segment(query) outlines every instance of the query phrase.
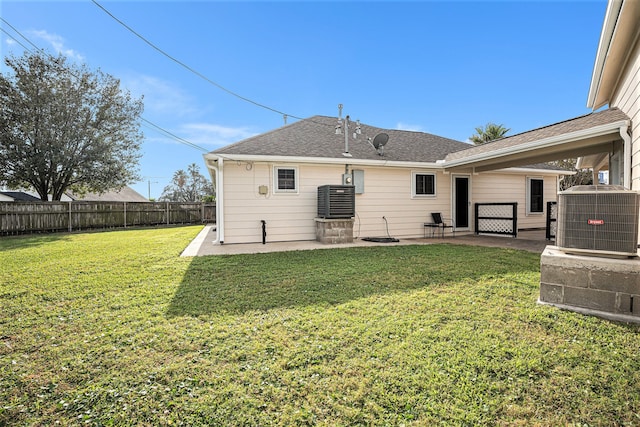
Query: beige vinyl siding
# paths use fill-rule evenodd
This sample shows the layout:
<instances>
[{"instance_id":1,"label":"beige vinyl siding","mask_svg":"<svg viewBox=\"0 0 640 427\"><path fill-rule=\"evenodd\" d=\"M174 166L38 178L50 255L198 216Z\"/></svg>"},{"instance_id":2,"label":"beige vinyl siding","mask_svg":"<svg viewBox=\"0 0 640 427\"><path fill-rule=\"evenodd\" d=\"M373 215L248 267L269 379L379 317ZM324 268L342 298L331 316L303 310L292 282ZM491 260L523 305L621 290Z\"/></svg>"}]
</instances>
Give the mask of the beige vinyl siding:
<instances>
[{"instance_id":1,"label":"beige vinyl siding","mask_svg":"<svg viewBox=\"0 0 640 427\"><path fill-rule=\"evenodd\" d=\"M384 216L388 224L388 232L391 237L400 238L414 238L423 236L424 223L430 221L430 212L441 212L446 216L450 216L450 190L448 177L440 172L428 169L388 168L360 168L365 171L365 194L356 195L356 219L354 227L354 235L361 237L387 237L387 231ZM436 196L428 196L412 197L412 181L414 172L423 173L433 173L435 177Z\"/></svg>"},{"instance_id":2,"label":"beige vinyl siding","mask_svg":"<svg viewBox=\"0 0 640 427\"><path fill-rule=\"evenodd\" d=\"M341 185L344 167L337 165L229 162L224 163L224 243L258 243L262 241L262 220L266 221L267 242L286 241L315 240L315 219L317 215L317 187L327 184ZM353 167L364 171L364 194L356 194L356 215L354 219L354 238L389 236L402 239L423 237L424 231L423 223L431 221L431 212L440 212L449 219L452 215L451 192L453 175L426 168ZM546 210L541 214L526 215L526 174L489 173L470 176L470 202L518 202L518 228L543 228L546 223ZM297 175L298 188L296 193L274 193L274 179L275 167L295 168ZM436 196L413 196L411 187L415 172L435 175ZM556 175L530 175L544 178L544 202L556 200ZM259 186L268 186L267 195L259 194ZM473 210L469 223L473 228Z\"/></svg>"},{"instance_id":3,"label":"beige vinyl siding","mask_svg":"<svg viewBox=\"0 0 640 427\"><path fill-rule=\"evenodd\" d=\"M640 41L636 40L636 42L629 57L629 61L626 65L620 81L610 104L611 107L617 107L626 114L631 120L631 128L632 144L631 153L632 157L631 162L631 189L635 191L640 191ZM638 238L640 242L640 231Z\"/></svg>"},{"instance_id":4,"label":"beige vinyl siding","mask_svg":"<svg viewBox=\"0 0 640 427\"><path fill-rule=\"evenodd\" d=\"M262 240L262 220L266 221L267 241L315 240L315 219L317 212L317 187L326 184L341 184L344 167L330 165L245 163L225 162L224 171L224 222L225 243L256 243ZM356 194L356 216L354 220L354 238L387 236L386 221L382 217L386 217L389 233L392 237L403 238L423 237L423 223L430 220L430 212L441 212L446 216L450 216L450 178L441 173L425 169L355 167L364 171L365 189L364 194ZM298 193L273 193L274 166L296 168L298 175ZM413 171L424 173L433 173L436 177L436 196L413 198L411 182ZM268 195L259 195L258 188L262 185L269 186Z\"/></svg>"},{"instance_id":5,"label":"beige vinyl siding","mask_svg":"<svg viewBox=\"0 0 640 427\"><path fill-rule=\"evenodd\" d=\"M317 208L316 194L318 185L329 184L340 184L342 169L336 166L312 167L294 164L238 163L226 162L224 168L224 221L225 243L249 243L262 241L262 220L266 221L267 241L315 240L315 219ZM296 168L298 187L297 192L293 193L274 192L274 166ZM259 195L259 186L268 186L267 195Z\"/></svg>"},{"instance_id":6,"label":"beige vinyl siding","mask_svg":"<svg viewBox=\"0 0 640 427\"><path fill-rule=\"evenodd\" d=\"M518 229L546 228L547 201L557 201L557 175L546 175L533 172L530 173L483 173L472 176L473 183L472 203L518 203L517 215ZM543 179L544 189L544 207L542 213L533 213L527 214L527 190L527 177Z\"/></svg>"}]
</instances>

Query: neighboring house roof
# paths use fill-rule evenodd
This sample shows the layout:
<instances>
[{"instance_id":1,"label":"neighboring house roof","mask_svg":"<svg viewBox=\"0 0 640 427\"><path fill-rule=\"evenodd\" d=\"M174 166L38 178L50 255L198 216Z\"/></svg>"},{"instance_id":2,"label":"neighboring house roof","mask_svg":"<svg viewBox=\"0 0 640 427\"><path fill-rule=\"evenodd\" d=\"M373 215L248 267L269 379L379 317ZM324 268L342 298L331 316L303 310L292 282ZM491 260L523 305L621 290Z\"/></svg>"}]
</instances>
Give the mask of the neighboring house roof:
<instances>
[{"instance_id":1,"label":"neighboring house roof","mask_svg":"<svg viewBox=\"0 0 640 427\"><path fill-rule=\"evenodd\" d=\"M129 202L146 202L149 200L141 195L130 187L123 187L122 189L115 191L111 191L100 194L94 193L88 193L83 196L78 196L68 192L68 196L73 200L82 201L106 201Z\"/></svg>"},{"instance_id":2,"label":"neighboring house roof","mask_svg":"<svg viewBox=\"0 0 640 427\"><path fill-rule=\"evenodd\" d=\"M345 134L335 135L337 117L314 116L241 141L216 150L211 153L217 155L241 155L310 158L346 159L342 154L345 150ZM360 125L362 133L354 140L353 133L356 127L355 120L349 123L349 151L354 159L366 160L433 163L444 158L450 153L469 148L470 144L422 132L378 128L364 124ZM384 149L384 155L380 156L366 139L373 138L380 133L389 134L389 139Z\"/></svg>"},{"instance_id":3,"label":"neighboring house roof","mask_svg":"<svg viewBox=\"0 0 640 427\"><path fill-rule=\"evenodd\" d=\"M41 199L21 191L1 191L0 194L11 198L15 201L38 202L42 201L41 200Z\"/></svg>"},{"instance_id":4,"label":"neighboring house roof","mask_svg":"<svg viewBox=\"0 0 640 427\"><path fill-rule=\"evenodd\" d=\"M520 162L543 162L565 158L572 158L609 150L606 145L620 138L620 129L629 125L629 119L627 115L617 108L611 108L606 110L589 114L494 141L447 155L444 166L477 166L497 168L514 166Z\"/></svg>"}]
</instances>

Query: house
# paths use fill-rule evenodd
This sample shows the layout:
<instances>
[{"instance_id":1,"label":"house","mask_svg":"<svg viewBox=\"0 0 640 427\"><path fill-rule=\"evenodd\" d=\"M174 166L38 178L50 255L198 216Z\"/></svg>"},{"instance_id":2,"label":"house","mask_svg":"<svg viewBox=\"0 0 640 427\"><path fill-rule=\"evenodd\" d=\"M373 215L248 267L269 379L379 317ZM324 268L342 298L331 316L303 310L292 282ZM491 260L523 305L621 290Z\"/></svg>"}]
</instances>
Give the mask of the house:
<instances>
[{"instance_id":1,"label":"house","mask_svg":"<svg viewBox=\"0 0 640 427\"><path fill-rule=\"evenodd\" d=\"M606 172L609 184L620 185L634 191L640 191L640 2L632 0L609 0L598 47L586 105L593 110L603 109L591 114L534 131L506 138L489 144L450 154L445 160L448 170L452 172L459 167L472 167L477 171L486 171L519 164L563 158L579 157L578 166L582 168L592 168L596 177L602 172Z\"/></svg>"},{"instance_id":2,"label":"house","mask_svg":"<svg viewBox=\"0 0 640 427\"><path fill-rule=\"evenodd\" d=\"M626 114L630 121L620 144L609 157L609 176L616 175L619 182L623 183L625 187L635 191L640 191L640 2L631 0L609 0L595 61L587 102L588 108L597 109L607 105L611 108L617 108ZM606 154L586 156L582 165L597 167L602 163L606 164Z\"/></svg>"},{"instance_id":3,"label":"house","mask_svg":"<svg viewBox=\"0 0 640 427\"><path fill-rule=\"evenodd\" d=\"M16 201L21 202L40 202L41 200L37 197L22 191L0 191L0 202L5 202L3 201L12 202Z\"/></svg>"},{"instance_id":4,"label":"house","mask_svg":"<svg viewBox=\"0 0 640 427\"><path fill-rule=\"evenodd\" d=\"M424 236L424 223L432 220L429 213L440 212L455 222L457 232L474 232L472 206L476 203L512 202L518 204L518 228L544 228L546 224L546 201L556 201L559 177L570 172L555 169L543 164L533 166L503 167L496 170L478 171L461 163L451 170L446 157L470 150L469 144L426 133L378 128L334 117L314 116L263 134L252 137L203 155L216 185L218 242L223 243L253 243L262 241L262 225L264 220L268 241L316 240L317 226L317 188L324 185L339 185L352 178L356 183L354 237L392 235L396 238L416 238ZM380 134L387 143L376 150L373 142L381 141Z\"/></svg>"},{"instance_id":5,"label":"house","mask_svg":"<svg viewBox=\"0 0 640 427\"><path fill-rule=\"evenodd\" d=\"M87 193L81 196L70 192L65 194L66 197L74 201L92 201L115 202L148 202L149 200L130 187L126 186L118 190L114 190L99 194L97 193Z\"/></svg>"},{"instance_id":6,"label":"house","mask_svg":"<svg viewBox=\"0 0 640 427\"><path fill-rule=\"evenodd\" d=\"M61 200L66 202L71 201L98 201L121 202L148 202L148 200L130 187L126 186L119 190L114 190L99 194L97 193L87 193L81 196L68 191L62 195ZM7 191L0 191L0 201L17 201L40 202L41 200L37 193L33 191Z\"/></svg>"},{"instance_id":7,"label":"house","mask_svg":"<svg viewBox=\"0 0 640 427\"><path fill-rule=\"evenodd\" d=\"M260 224L265 220L269 241L311 240L315 239L316 187L326 184L341 184L344 176L358 177L364 185L361 193L356 195L356 211L354 234L358 236L385 235L387 230L396 237L419 237L430 212L441 212L455 220L458 231L474 232L473 203L507 201L518 203L518 228L544 227L545 201L555 201L560 172L530 164L579 157L579 167L593 169L595 177L606 171L610 183L640 192L640 2L632 0L609 0L596 57L587 104L595 112L478 146L471 146L429 134L382 129L351 123L351 127L361 131L355 140L345 131L346 138L334 134L337 118L316 116L208 153L204 156L217 190L218 241L226 243L259 242L261 237ZM389 134L388 142L381 156L367 141L380 133Z\"/></svg>"}]
</instances>

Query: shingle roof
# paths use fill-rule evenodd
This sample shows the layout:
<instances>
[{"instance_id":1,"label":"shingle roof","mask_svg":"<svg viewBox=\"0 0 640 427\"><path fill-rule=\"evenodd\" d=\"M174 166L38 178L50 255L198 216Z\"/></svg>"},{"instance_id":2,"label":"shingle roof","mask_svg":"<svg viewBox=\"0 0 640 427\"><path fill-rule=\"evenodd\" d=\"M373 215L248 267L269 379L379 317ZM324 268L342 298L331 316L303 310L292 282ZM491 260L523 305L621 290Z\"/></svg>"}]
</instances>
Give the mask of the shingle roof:
<instances>
[{"instance_id":1,"label":"shingle roof","mask_svg":"<svg viewBox=\"0 0 640 427\"><path fill-rule=\"evenodd\" d=\"M492 151L515 146L552 137L579 131L585 130L599 126L629 119L627 115L616 107L598 112L592 113L515 135L507 137L481 145L471 147L463 151L452 152L445 157L447 161L455 160L479 154L488 153Z\"/></svg>"},{"instance_id":2,"label":"shingle roof","mask_svg":"<svg viewBox=\"0 0 640 427\"><path fill-rule=\"evenodd\" d=\"M2 194L12 198L16 201L39 202L42 200L40 199L24 192L16 191L1 191L0 194Z\"/></svg>"},{"instance_id":3,"label":"shingle roof","mask_svg":"<svg viewBox=\"0 0 640 427\"><path fill-rule=\"evenodd\" d=\"M237 154L246 155L333 158L344 159L345 135L335 135L336 117L314 116L263 134L258 135L213 151L212 154L230 155ZM444 159L447 154L469 148L469 144L431 134L420 132L378 128L361 123L362 134L354 140L352 136L356 122L351 122L349 126L349 150L353 159L399 161L432 162ZM379 156L374 148L367 142L367 138L374 138L377 134L383 132L389 135L389 140L384 149L384 156Z\"/></svg>"},{"instance_id":4,"label":"shingle roof","mask_svg":"<svg viewBox=\"0 0 640 427\"><path fill-rule=\"evenodd\" d=\"M126 186L122 188L123 189L110 191L101 194L93 193L88 193L81 197L70 192L68 196L74 200L83 201L92 201L115 202L145 202L149 200L130 187Z\"/></svg>"}]
</instances>

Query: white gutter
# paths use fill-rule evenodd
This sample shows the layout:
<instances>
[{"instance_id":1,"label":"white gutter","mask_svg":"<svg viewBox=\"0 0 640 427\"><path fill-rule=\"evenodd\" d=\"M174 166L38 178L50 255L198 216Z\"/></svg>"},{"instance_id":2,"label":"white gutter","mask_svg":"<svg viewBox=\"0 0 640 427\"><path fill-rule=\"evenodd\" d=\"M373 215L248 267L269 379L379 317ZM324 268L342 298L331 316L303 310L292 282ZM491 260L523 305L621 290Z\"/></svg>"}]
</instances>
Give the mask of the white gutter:
<instances>
[{"instance_id":1,"label":"white gutter","mask_svg":"<svg viewBox=\"0 0 640 427\"><path fill-rule=\"evenodd\" d=\"M463 166L467 164L485 160L489 160L513 154L518 154L529 151L533 149L550 148L559 145L580 140L604 135L620 129L629 126L629 120L623 120L612 123L609 123L595 127L578 131L568 134L562 134L540 140L535 140L530 142L482 153L462 158L444 162L445 167Z\"/></svg>"},{"instance_id":2,"label":"white gutter","mask_svg":"<svg viewBox=\"0 0 640 427\"><path fill-rule=\"evenodd\" d=\"M436 162L401 161L383 160L356 159L352 158L333 158L311 157L278 156L260 155L232 154L216 154L210 153L205 155L205 158L210 160L221 159L232 161L279 163L297 163L346 165L392 167L404 167L427 168L442 169L444 164L440 161Z\"/></svg>"},{"instance_id":3,"label":"white gutter","mask_svg":"<svg viewBox=\"0 0 640 427\"><path fill-rule=\"evenodd\" d=\"M632 161L631 146L631 138L628 132L628 126L620 127L620 134L623 140L624 145L623 176L623 186L627 189L631 189L631 177L632 169L631 165Z\"/></svg>"},{"instance_id":4,"label":"white gutter","mask_svg":"<svg viewBox=\"0 0 640 427\"><path fill-rule=\"evenodd\" d=\"M602 31L596 56L587 103L587 107L594 110L603 106L606 102L600 105L594 105L601 85L605 65L615 30L617 22L622 6L623 0L609 0L606 12Z\"/></svg>"}]
</instances>

